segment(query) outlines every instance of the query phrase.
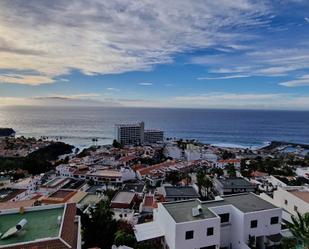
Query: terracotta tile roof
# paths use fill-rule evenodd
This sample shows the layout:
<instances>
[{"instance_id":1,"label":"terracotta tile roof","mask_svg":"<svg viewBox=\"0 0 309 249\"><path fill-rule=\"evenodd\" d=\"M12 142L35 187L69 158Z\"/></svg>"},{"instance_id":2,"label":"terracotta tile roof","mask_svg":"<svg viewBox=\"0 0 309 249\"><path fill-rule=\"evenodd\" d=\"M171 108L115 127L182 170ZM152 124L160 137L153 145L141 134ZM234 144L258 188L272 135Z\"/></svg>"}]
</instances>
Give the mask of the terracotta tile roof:
<instances>
[{"instance_id":1,"label":"terracotta tile roof","mask_svg":"<svg viewBox=\"0 0 309 249\"><path fill-rule=\"evenodd\" d=\"M153 171L155 171L167 168L175 165L176 163L176 161L169 161L165 162L158 164L150 166L145 168L140 169L136 170L141 174L139 175L146 175Z\"/></svg>"},{"instance_id":2,"label":"terracotta tile roof","mask_svg":"<svg viewBox=\"0 0 309 249\"><path fill-rule=\"evenodd\" d=\"M76 248L77 240L77 234L78 230L77 223L74 222L76 213L76 205L73 203L69 203L68 205L67 203L66 211L64 217L63 225L61 233L61 238L70 245L73 247L71 248Z\"/></svg>"}]
</instances>

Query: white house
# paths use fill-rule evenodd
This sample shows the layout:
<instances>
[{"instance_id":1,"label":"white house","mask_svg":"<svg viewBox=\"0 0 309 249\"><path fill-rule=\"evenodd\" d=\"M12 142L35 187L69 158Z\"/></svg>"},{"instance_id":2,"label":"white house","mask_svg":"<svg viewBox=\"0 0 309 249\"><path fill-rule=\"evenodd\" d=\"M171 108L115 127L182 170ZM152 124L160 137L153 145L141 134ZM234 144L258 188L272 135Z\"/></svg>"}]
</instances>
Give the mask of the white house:
<instances>
[{"instance_id":1,"label":"white house","mask_svg":"<svg viewBox=\"0 0 309 249\"><path fill-rule=\"evenodd\" d=\"M297 176L303 177L307 179L309 179L309 167L300 167L298 168L297 168L295 173L296 173Z\"/></svg>"},{"instance_id":2,"label":"white house","mask_svg":"<svg viewBox=\"0 0 309 249\"><path fill-rule=\"evenodd\" d=\"M153 222L135 225L135 234L137 241L142 241L152 239L160 240L163 249L217 249L222 248L249 249L249 242L256 245L257 249L264 249L266 245L271 245L280 238L282 209L275 206L252 193L242 194L227 196L218 200L212 201L202 202L197 199L163 203L158 203L158 208L154 212L154 218Z\"/></svg>"},{"instance_id":3,"label":"white house","mask_svg":"<svg viewBox=\"0 0 309 249\"><path fill-rule=\"evenodd\" d=\"M282 208L292 215L296 215L298 211L301 215L302 214L309 212L309 187L303 186L291 186L289 187L282 187L284 188L279 187L276 191L273 192L273 198L272 198L265 194L262 194L261 197L277 206Z\"/></svg>"}]
</instances>

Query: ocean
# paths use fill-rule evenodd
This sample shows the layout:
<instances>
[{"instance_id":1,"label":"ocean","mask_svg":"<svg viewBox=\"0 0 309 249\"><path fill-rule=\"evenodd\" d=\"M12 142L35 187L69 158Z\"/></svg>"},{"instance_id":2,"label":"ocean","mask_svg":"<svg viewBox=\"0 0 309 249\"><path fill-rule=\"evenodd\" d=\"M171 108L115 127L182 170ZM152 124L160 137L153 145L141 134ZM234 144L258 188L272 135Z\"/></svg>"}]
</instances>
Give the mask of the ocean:
<instances>
[{"instance_id":1,"label":"ocean","mask_svg":"<svg viewBox=\"0 0 309 249\"><path fill-rule=\"evenodd\" d=\"M0 127L11 127L16 130L17 136L36 137L46 136L50 139L62 138L60 140L81 148L85 148L93 144L92 139L97 137L99 145L110 144L114 138L114 123L126 123L144 121L146 128L164 129L166 137L174 137L186 139L195 139L205 143L221 146L246 147L260 147L265 145L274 140L299 143L309 144L309 112L303 111L275 111L253 110L226 110L204 109L178 109L142 108L97 107L0 107Z\"/></svg>"}]
</instances>

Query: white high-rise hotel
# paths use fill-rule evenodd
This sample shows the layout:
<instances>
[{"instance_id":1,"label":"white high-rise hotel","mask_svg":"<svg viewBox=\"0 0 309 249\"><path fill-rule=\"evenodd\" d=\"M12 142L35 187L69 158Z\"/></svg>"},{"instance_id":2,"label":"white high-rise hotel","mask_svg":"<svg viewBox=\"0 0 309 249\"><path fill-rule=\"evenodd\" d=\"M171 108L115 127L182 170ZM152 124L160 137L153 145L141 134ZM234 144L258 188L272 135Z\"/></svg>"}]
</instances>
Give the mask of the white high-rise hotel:
<instances>
[{"instance_id":1,"label":"white high-rise hotel","mask_svg":"<svg viewBox=\"0 0 309 249\"><path fill-rule=\"evenodd\" d=\"M138 145L146 143L151 143L162 142L163 140L163 135L164 137L163 131L157 130L145 130L145 126L143 121L139 123L133 124L116 124L115 126L116 140L120 143L124 145Z\"/></svg>"}]
</instances>

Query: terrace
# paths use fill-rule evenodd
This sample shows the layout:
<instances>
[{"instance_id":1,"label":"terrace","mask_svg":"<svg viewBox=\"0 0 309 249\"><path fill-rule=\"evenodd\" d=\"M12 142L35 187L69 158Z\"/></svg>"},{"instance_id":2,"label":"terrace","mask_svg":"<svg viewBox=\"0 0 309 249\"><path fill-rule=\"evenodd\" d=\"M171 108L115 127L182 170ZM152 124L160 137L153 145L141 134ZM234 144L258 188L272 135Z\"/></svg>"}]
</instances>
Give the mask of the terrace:
<instances>
[{"instance_id":1,"label":"terrace","mask_svg":"<svg viewBox=\"0 0 309 249\"><path fill-rule=\"evenodd\" d=\"M27 224L26 224L24 229L15 236L11 236L5 239L0 239L0 248L4 245L16 244L16 243L33 241L45 238L51 238L59 236L60 228L60 224L57 223L57 218L64 215L64 207L59 208L42 210L25 212L24 214L16 213L10 214L0 215L0 234L5 232L12 227L14 227L20 220L25 219L27 220Z\"/></svg>"}]
</instances>

